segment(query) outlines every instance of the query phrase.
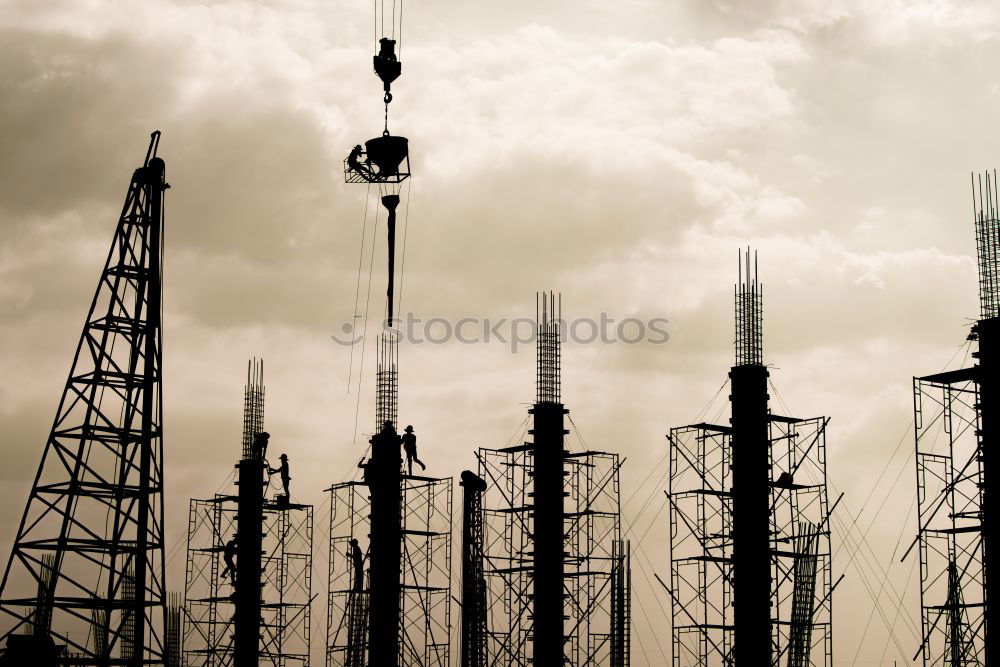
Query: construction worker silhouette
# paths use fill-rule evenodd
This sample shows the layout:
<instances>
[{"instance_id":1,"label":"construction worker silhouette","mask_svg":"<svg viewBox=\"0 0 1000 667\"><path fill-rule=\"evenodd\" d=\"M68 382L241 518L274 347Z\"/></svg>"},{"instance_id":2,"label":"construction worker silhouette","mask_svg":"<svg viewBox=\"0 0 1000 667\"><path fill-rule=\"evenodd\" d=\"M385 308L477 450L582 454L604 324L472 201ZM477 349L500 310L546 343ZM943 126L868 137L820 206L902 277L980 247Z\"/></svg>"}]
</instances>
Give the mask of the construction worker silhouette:
<instances>
[{"instance_id":1,"label":"construction worker silhouette","mask_svg":"<svg viewBox=\"0 0 1000 667\"><path fill-rule=\"evenodd\" d=\"M265 432L262 432L257 434L254 440L253 447L254 452L261 461L266 461L266 454L269 438L269 433Z\"/></svg>"},{"instance_id":2,"label":"construction worker silhouette","mask_svg":"<svg viewBox=\"0 0 1000 667\"><path fill-rule=\"evenodd\" d=\"M360 159L364 153L363 147L359 144L352 149L347 159L348 168L358 174L366 180L370 180L376 176L367 157L362 163Z\"/></svg>"},{"instance_id":3,"label":"construction worker silhouette","mask_svg":"<svg viewBox=\"0 0 1000 667\"><path fill-rule=\"evenodd\" d=\"M363 589L364 581L364 562L365 558L359 547L358 540L353 538L349 541L350 547L346 555L352 560L354 572L354 591L360 591Z\"/></svg>"},{"instance_id":4,"label":"construction worker silhouette","mask_svg":"<svg viewBox=\"0 0 1000 667\"><path fill-rule=\"evenodd\" d=\"M224 579L228 574L231 578L232 585L235 587L235 580L237 567L234 559L237 554L237 549L238 543L237 536L235 533L230 540L224 545L223 554L223 558L226 565L221 575Z\"/></svg>"},{"instance_id":5,"label":"construction worker silhouette","mask_svg":"<svg viewBox=\"0 0 1000 667\"><path fill-rule=\"evenodd\" d=\"M373 464L370 459L366 464L364 457L359 460L358 466L363 472L363 480L366 485L370 486L373 480Z\"/></svg>"},{"instance_id":6,"label":"construction worker silhouette","mask_svg":"<svg viewBox=\"0 0 1000 667\"><path fill-rule=\"evenodd\" d=\"M412 425L408 425L405 429L405 432L401 439L403 448L406 455L408 470L408 474L412 476L412 469L414 460L420 465L422 470L426 470L426 466L417 456L417 452L416 437L413 431Z\"/></svg>"},{"instance_id":7,"label":"construction worker silhouette","mask_svg":"<svg viewBox=\"0 0 1000 667\"><path fill-rule=\"evenodd\" d=\"M289 488L290 476L289 471L288 458L286 454L282 453L280 456L281 463L278 469L268 467L269 474L280 474L285 496L290 498Z\"/></svg>"}]
</instances>

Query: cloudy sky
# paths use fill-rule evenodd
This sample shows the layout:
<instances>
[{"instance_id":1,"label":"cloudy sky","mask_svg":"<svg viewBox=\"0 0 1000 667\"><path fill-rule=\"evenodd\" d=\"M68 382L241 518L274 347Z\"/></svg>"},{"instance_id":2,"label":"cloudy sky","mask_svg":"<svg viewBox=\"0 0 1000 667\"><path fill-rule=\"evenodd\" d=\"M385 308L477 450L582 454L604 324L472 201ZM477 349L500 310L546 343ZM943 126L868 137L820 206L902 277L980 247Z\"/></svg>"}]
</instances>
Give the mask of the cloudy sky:
<instances>
[{"instance_id":1,"label":"cloudy sky","mask_svg":"<svg viewBox=\"0 0 1000 667\"><path fill-rule=\"evenodd\" d=\"M830 415L830 476L841 505L834 568L847 576L835 599L837 664L908 662L919 645L913 557L900 565L897 550L914 532L910 377L962 362L967 326L978 313L969 173L996 166L1000 82L995 67L1000 14L994 3L951 0L715 1L703 0L465 3L407 2L403 30L403 75L394 88L390 127L410 138L414 177L404 190L406 231L402 310L424 318L533 316L536 289L561 290L565 317L668 318L667 344L567 344L563 396L586 443L625 455L625 519L638 542L635 665L662 664L669 649L668 600L648 582L668 572L662 495L667 429L703 417L725 420L726 392L718 393L732 359L732 293L738 247L756 247L765 288L765 357L786 410L802 416ZM266 359L267 429L292 462L293 496L324 511L322 488L351 474L372 424L371 356L331 342L330 335L365 310L370 246L363 252L366 189L343 183L341 162L351 146L382 131L381 89L369 66L374 40L371 4L344 0L228 1L0 0L0 424L5 462L0 469L0 546L9 548L129 180L153 129L160 129L168 177L164 355L168 537L172 589L182 588L187 501L217 491L239 453L242 387L248 357ZM532 348L454 343L403 347L400 419L416 426L428 472L450 476L474 465L473 446L502 446L517 430L534 395ZM383 251L379 243L371 279L371 320L381 308ZM317 609L313 636L323 637L325 620Z\"/></svg>"}]
</instances>

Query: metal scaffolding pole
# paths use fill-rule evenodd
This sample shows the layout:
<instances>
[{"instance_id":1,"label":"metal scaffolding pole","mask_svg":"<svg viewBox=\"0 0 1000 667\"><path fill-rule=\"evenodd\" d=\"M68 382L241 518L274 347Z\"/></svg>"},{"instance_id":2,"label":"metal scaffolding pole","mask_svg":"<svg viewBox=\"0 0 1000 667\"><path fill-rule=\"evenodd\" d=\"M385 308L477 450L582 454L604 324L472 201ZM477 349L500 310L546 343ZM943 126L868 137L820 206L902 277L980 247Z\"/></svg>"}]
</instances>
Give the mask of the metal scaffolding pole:
<instances>
[{"instance_id":1,"label":"metal scaffolding pole","mask_svg":"<svg viewBox=\"0 0 1000 667\"><path fill-rule=\"evenodd\" d=\"M470 471L463 471L460 484L463 488L462 580L461 643L461 667L486 667L487 619L486 583L484 576L482 493L486 491L486 482Z\"/></svg>"}]
</instances>

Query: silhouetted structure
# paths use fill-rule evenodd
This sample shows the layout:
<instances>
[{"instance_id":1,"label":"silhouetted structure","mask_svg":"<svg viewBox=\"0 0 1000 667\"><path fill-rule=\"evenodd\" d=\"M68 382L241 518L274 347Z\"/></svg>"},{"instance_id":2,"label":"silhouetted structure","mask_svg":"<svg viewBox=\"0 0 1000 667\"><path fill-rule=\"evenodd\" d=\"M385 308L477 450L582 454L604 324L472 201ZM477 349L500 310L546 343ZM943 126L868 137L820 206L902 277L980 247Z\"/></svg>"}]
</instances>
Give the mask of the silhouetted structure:
<instances>
[{"instance_id":1,"label":"silhouetted structure","mask_svg":"<svg viewBox=\"0 0 1000 667\"><path fill-rule=\"evenodd\" d=\"M166 621L166 656L165 663L166 667L184 667L182 644L182 618L183 608L181 594L171 592L168 596L168 605Z\"/></svg>"},{"instance_id":2,"label":"silhouetted structure","mask_svg":"<svg viewBox=\"0 0 1000 667\"><path fill-rule=\"evenodd\" d=\"M400 645L400 615L401 571L403 567L401 537L402 525L400 489L402 478L399 453L400 449L399 437L390 421L386 421L382 429L371 440L371 464L373 468L368 486L371 504L370 540L369 549L370 599L369 663L373 665L390 665L396 663Z\"/></svg>"},{"instance_id":3,"label":"silhouetted structure","mask_svg":"<svg viewBox=\"0 0 1000 667\"><path fill-rule=\"evenodd\" d=\"M189 623L185 624L184 655L189 667L245 667L299 665L310 665L313 506L293 503L286 494L267 498L267 461L260 458L264 450L264 390L262 362L250 362L244 396L242 456L237 466L237 494L216 494L212 499L190 501L185 596ZM235 576L231 575L226 551L232 552L231 536L235 536Z\"/></svg>"},{"instance_id":4,"label":"silhouetted structure","mask_svg":"<svg viewBox=\"0 0 1000 667\"><path fill-rule=\"evenodd\" d=\"M469 470L462 472L460 484L463 488L462 578L461 639L461 667L487 667L487 614L486 583L484 573L484 521L482 505L482 496L486 489L486 483Z\"/></svg>"},{"instance_id":5,"label":"silhouetted structure","mask_svg":"<svg viewBox=\"0 0 1000 667\"><path fill-rule=\"evenodd\" d=\"M157 155L160 132L153 133L143 163L133 174L111 246L86 322L0 588L0 613L7 663L46 665L61 651L77 665L163 665L163 636L166 613L163 560L161 388L161 322L163 209L165 164Z\"/></svg>"},{"instance_id":6,"label":"silhouetted structure","mask_svg":"<svg viewBox=\"0 0 1000 667\"><path fill-rule=\"evenodd\" d=\"M736 286L736 362L730 373L731 422L728 426L703 423L672 429L669 436L670 454L669 488L671 555L671 593L673 616L673 663L676 667L693 664L769 665L787 661L788 665L832 665L832 578L826 472L826 418L804 419L774 415L768 407L768 371L762 360L762 289L747 251L747 275Z\"/></svg>"},{"instance_id":7,"label":"silhouetted structure","mask_svg":"<svg viewBox=\"0 0 1000 667\"><path fill-rule=\"evenodd\" d=\"M376 341L377 349L376 384L376 410L375 433L379 432L386 422L394 425L398 423L398 340L393 331L387 331L379 336Z\"/></svg>"},{"instance_id":8,"label":"silhouetted structure","mask_svg":"<svg viewBox=\"0 0 1000 667\"><path fill-rule=\"evenodd\" d=\"M533 441L500 449L479 449L479 477L488 484L482 498L488 632L487 664L582 665L628 664L626 629L619 624L628 622L612 602L616 579L620 597L624 583L620 519L619 460L617 454L593 451L569 452L565 445L567 411L561 402L559 305L553 295L539 295L536 380L536 402L531 409Z\"/></svg>"},{"instance_id":9,"label":"silhouetted structure","mask_svg":"<svg viewBox=\"0 0 1000 667\"><path fill-rule=\"evenodd\" d=\"M391 135L388 126L388 110L392 97L390 90L391 84L401 74L401 64L397 52L397 30L401 34L402 0L399 1L398 19L396 4L393 0L388 31L378 41L379 50L373 58L374 71L384 85L385 121L383 134L365 142L364 148L359 144L352 149L344 162L346 182L374 184L378 186L381 202L387 214L388 280L386 318L391 321L394 317L396 212L400 201L399 192L401 183L410 176L408 154L408 140L404 137ZM386 20L385 0L380 4L376 2L376 23L381 8L381 23L384 32Z\"/></svg>"},{"instance_id":10,"label":"silhouetted structure","mask_svg":"<svg viewBox=\"0 0 1000 667\"><path fill-rule=\"evenodd\" d=\"M630 664L631 640L631 577L630 544L627 540L614 545L612 557L614 564L611 579L611 654L609 664L613 667L625 667Z\"/></svg>"},{"instance_id":11,"label":"silhouetted structure","mask_svg":"<svg viewBox=\"0 0 1000 667\"><path fill-rule=\"evenodd\" d=\"M451 480L408 475L402 472L401 439L395 429L398 395L395 339L389 333L379 338L379 360L376 373L376 433L371 439L371 458L360 462L364 479L331 486L330 558L327 642L327 665L354 667L382 665L438 665L446 667L449 659L451 542L450 521L452 509ZM359 582L353 541L368 536L368 582Z\"/></svg>"},{"instance_id":12,"label":"silhouetted structure","mask_svg":"<svg viewBox=\"0 0 1000 667\"><path fill-rule=\"evenodd\" d=\"M986 665L1000 660L1000 621L991 602L1000 596L1000 568L989 560L1000 551L996 523L1000 492L992 486L1000 471L1000 460L996 451L1000 414L1000 295L1000 216L996 172L972 180L979 280L980 318L972 327L968 339L979 344L972 356L979 361L970 367L913 379L918 497L918 537L921 579L922 641L918 654L926 665Z\"/></svg>"},{"instance_id":13,"label":"silhouetted structure","mask_svg":"<svg viewBox=\"0 0 1000 667\"><path fill-rule=\"evenodd\" d=\"M326 664L376 667L449 665L452 480L412 475L412 461L417 461L415 436L408 432L405 442L398 433L398 333L386 329L377 339L376 398L376 425L368 460L360 459L364 479L331 486L330 559ZM385 319L391 324L396 314L395 287L396 219L401 183L410 176L407 138L391 135L388 128L388 105L392 100L391 85L400 74L401 3L376 2L376 23L383 29L372 64L383 85L386 114L383 134L354 147L344 162L346 182L374 184L387 215L387 281ZM368 577L360 585L353 540L367 547ZM405 443L408 464L404 475L400 448Z\"/></svg>"},{"instance_id":14,"label":"silhouetted structure","mask_svg":"<svg viewBox=\"0 0 1000 667\"><path fill-rule=\"evenodd\" d=\"M358 462L364 479L331 486L330 557L327 644L327 664L348 666L435 665L446 666L449 660L452 480L403 474L402 441L396 430L398 404L397 341L390 332L378 337L378 363L376 373L376 433L371 439L371 458ZM368 578L360 589L352 541L367 537Z\"/></svg>"},{"instance_id":15,"label":"silhouetted structure","mask_svg":"<svg viewBox=\"0 0 1000 667\"><path fill-rule=\"evenodd\" d=\"M327 642L327 665L333 667L392 666L448 667L450 654L451 602L451 540L452 480L402 474L398 436L393 450L377 460L375 453L383 442L373 444L374 471L366 471L372 483L357 480L331 486L330 554ZM369 567L364 589L356 590L355 564L349 542L357 538L362 551L367 551Z\"/></svg>"}]
</instances>

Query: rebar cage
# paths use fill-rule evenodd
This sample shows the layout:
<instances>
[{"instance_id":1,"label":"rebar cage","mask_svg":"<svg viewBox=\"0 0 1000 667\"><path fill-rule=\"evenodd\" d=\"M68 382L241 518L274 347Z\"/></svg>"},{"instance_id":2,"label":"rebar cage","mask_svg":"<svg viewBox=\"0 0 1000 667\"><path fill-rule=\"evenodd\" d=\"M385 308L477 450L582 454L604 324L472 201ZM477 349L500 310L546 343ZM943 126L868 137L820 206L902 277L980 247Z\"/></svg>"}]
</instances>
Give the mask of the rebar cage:
<instances>
[{"instance_id":1,"label":"rebar cage","mask_svg":"<svg viewBox=\"0 0 1000 667\"><path fill-rule=\"evenodd\" d=\"M565 537L565 632L564 657L568 664L583 666L605 666L627 664L628 627L620 627L630 616L628 591L623 587L628 575L621 570L628 561L621 542L619 458L617 454L589 451L564 455L566 503L563 524ZM532 526L532 456L530 444L511 448L479 450L479 475L488 485L483 495L485 579L487 584L488 664L532 665L532 579L533 563Z\"/></svg>"},{"instance_id":2,"label":"rebar cage","mask_svg":"<svg viewBox=\"0 0 1000 667\"><path fill-rule=\"evenodd\" d=\"M753 268L750 263L750 252L747 248L745 262L745 278L743 274L744 267L742 257L740 261L740 280L734 288L735 314L735 365L759 365L763 363L763 307L762 298L763 286L758 280L755 252Z\"/></svg>"},{"instance_id":3,"label":"rebar cage","mask_svg":"<svg viewBox=\"0 0 1000 667\"><path fill-rule=\"evenodd\" d=\"M675 667L691 665L720 666L733 664L733 629L732 604L734 589L732 561L732 463L730 427L707 424L672 428L669 437L669 526L671 566L670 583L673 622L672 663ZM794 667L814 665L832 666L832 571L826 469L826 418L799 419L771 416L769 423L771 486L771 618L773 663Z\"/></svg>"},{"instance_id":4,"label":"rebar cage","mask_svg":"<svg viewBox=\"0 0 1000 667\"><path fill-rule=\"evenodd\" d=\"M982 485L979 401L977 386L970 369L913 379L917 474L922 638L921 653L924 665L985 665L985 590L981 518Z\"/></svg>"},{"instance_id":5,"label":"rebar cage","mask_svg":"<svg viewBox=\"0 0 1000 667\"><path fill-rule=\"evenodd\" d=\"M1000 201L998 201L998 185L997 174L995 170L992 175L988 172L973 181L973 198L978 265L979 291L982 319L1000 317Z\"/></svg>"},{"instance_id":6,"label":"rebar cage","mask_svg":"<svg viewBox=\"0 0 1000 667\"><path fill-rule=\"evenodd\" d=\"M401 488L402 544L400 638L399 664L411 667L448 667L450 662L451 602L451 564L452 480L403 475ZM349 544L351 539L357 539L363 551L367 549L370 521L370 502L368 488L363 482L352 481L335 485L329 489L331 496L327 615L326 667L364 667L367 663L367 589L355 590Z\"/></svg>"},{"instance_id":7,"label":"rebar cage","mask_svg":"<svg viewBox=\"0 0 1000 667\"><path fill-rule=\"evenodd\" d=\"M311 627L313 506L266 502L263 511L263 538L260 664L275 667L308 667ZM219 495L207 500L191 499L189 513L188 545L185 587L187 621L184 625L184 655L187 667L227 667L233 664L233 604L231 583L225 571L224 545L236 532L237 500L236 496Z\"/></svg>"}]
</instances>

